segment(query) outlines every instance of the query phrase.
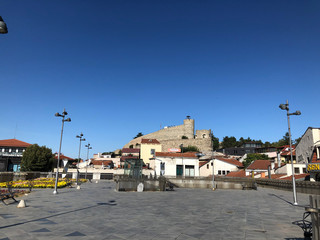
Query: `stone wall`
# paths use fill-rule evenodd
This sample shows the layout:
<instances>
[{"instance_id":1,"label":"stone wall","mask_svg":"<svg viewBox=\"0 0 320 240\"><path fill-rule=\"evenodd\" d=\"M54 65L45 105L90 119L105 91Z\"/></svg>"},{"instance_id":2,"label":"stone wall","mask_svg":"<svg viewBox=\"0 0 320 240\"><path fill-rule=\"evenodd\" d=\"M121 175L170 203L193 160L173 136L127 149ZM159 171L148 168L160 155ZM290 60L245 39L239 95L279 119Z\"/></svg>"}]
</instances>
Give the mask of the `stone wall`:
<instances>
[{"instance_id":1,"label":"stone wall","mask_svg":"<svg viewBox=\"0 0 320 240\"><path fill-rule=\"evenodd\" d=\"M198 147L200 151L210 155L212 154L211 130L197 130L197 134L200 136L195 137L194 123L194 119L184 119L184 124L176 126L171 127L167 127L160 130L143 136L132 140L123 147L128 148L131 144L135 148L140 148L141 140L144 139L157 139L161 143L162 147L162 151L164 152L168 151L168 148L178 148L182 143L185 147L190 146L194 146ZM185 136L189 139L182 139L183 136Z\"/></svg>"}]
</instances>

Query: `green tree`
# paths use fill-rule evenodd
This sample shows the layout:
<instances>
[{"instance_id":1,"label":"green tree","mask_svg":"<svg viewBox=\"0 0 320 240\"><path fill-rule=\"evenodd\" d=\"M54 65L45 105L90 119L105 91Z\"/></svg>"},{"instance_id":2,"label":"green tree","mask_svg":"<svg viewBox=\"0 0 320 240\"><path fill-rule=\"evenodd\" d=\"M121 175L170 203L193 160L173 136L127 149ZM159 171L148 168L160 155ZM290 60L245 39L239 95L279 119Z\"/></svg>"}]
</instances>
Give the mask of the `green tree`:
<instances>
[{"instance_id":1,"label":"green tree","mask_svg":"<svg viewBox=\"0 0 320 240\"><path fill-rule=\"evenodd\" d=\"M195 146L189 146L187 147L182 147L182 149L181 149L183 153L188 152L199 152L199 149Z\"/></svg>"},{"instance_id":2,"label":"green tree","mask_svg":"<svg viewBox=\"0 0 320 240\"><path fill-rule=\"evenodd\" d=\"M213 135L212 136L212 141L213 147L213 151L218 150L220 146L219 139L220 138L218 138Z\"/></svg>"},{"instance_id":3,"label":"green tree","mask_svg":"<svg viewBox=\"0 0 320 240\"><path fill-rule=\"evenodd\" d=\"M258 160L267 160L269 159L267 155L263 154L254 153L250 153L246 155L248 156L247 157L243 162L244 167L247 168L253 161Z\"/></svg>"},{"instance_id":4,"label":"green tree","mask_svg":"<svg viewBox=\"0 0 320 240\"><path fill-rule=\"evenodd\" d=\"M233 136L230 137L226 136L223 139L222 144L222 148L225 148L236 147L238 143L237 142L236 138Z\"/></svg>"},{"instance_id":5,"label":"green tree","mask_svg":"<svg viewBox=\"0 0 320 240\"><path fill-rule=\"evenodd\" d=\"M302 137L300 137L296 139L294 141L295 146L296 145L298 145Z\"/></svg>"},{"instance_id":6,"label":"green tree","mask_svg":"<svg viewBox=\"0 0 320 240\"><path fill-rule=\"evenodd\" d=\"M132 139L135 139L139 137L143 136L143 134L144 133L140 132Z\"/></svg>"},{"instance_id":7,"label":"green tree","mask_svg":"<svg viewBox=\"0 0 320 240\"><path fill-rule=\"evenodd\" d=\"M45 146L40 146L36 144L33 144L27 148L23 154L21 164L21 171L48 171L52 170L54 161L54 157L52 153L52 150L48 148Z\"/></svg>"}]
</instances>

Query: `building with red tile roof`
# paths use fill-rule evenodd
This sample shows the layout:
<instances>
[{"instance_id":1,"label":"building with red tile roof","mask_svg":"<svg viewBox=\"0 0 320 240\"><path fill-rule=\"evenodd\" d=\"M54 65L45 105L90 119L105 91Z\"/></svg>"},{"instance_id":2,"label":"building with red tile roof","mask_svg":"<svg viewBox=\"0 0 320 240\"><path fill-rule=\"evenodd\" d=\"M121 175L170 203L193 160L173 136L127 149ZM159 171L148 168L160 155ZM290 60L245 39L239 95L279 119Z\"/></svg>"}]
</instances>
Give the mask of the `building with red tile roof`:
<instances>
[{"instance_id":1,"label":"building with red tile roof","mask_svg":"<svg viewBox=\"0 0 320 240\"><path fill-rule=\"evenodd\" d=\"M160 142L156 139L142 139L141 142L141 144L160 144Z\"/></svg>"},{"instance_id":2,"label":"building with red tile roof","mask_svg":"<svg viewBox=\"0 0 320 240\"><path fill-rule=\"evenodd\" d=\"M231 172L233 172L237 171L242 168L243 168L243 164L237 160L233 158L229 158L220 156L216 156L212 158L212 159L200 161L199 168L200 166L200 176L205 177L212 176L212 172L214 171L214 175L226 176L227 175Z\"/></svg>"},{"instance_id":3,"label":"building with red tile roof","mask_svg":"<svg viewBox=\"0 0 320 240\"><path fill-rule=\"evenodd\" d=\"M32 144L24 142L20 140L14 139L6 139L4 140L0 140L0 172L3 171L20 171L20 166L23 153L27 147L31 146Z\"/></svg>"}]
</instances>

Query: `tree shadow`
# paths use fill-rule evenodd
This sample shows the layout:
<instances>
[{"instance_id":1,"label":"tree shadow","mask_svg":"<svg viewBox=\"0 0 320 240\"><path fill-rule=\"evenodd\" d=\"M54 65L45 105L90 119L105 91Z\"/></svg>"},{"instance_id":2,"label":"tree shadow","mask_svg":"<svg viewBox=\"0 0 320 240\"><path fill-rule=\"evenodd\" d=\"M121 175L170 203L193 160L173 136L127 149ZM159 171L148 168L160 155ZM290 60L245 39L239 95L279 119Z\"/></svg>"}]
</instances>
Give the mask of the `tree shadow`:
<instances>
[{"instance_id":1,"label":"tree shadow","mask_svg":"<svg viewBox=\"0 0 320 240\"><path fill-rule=\"evenodd\" d=\"M67 214L76 212L84 210L101 206L116 206L117 204L115 200L111 200L108 202L100 202L95 204L97 205L94 205L86 207L73 210L59 213L51 215L48 216L35 219L21 222L20 223L16 223L4 226L0 226L0 229L3 229L12 227L22 225L28 223L44 220L58 216L65 215Z\"/></svg>"}]
</instances>

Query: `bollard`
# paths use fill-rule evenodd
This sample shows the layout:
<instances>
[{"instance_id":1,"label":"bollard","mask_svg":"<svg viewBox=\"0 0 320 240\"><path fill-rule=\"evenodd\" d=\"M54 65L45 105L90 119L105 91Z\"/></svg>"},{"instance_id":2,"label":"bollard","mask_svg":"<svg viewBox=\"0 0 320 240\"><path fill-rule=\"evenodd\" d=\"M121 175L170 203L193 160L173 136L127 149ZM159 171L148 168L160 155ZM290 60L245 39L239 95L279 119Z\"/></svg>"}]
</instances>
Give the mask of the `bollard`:
<instances>
[{"instance_id":1,"label":"bollard","mask_svg":"<svg viewBox=\"0 0 320 240\"><path fill-rule=\"evenodd\" d=\"M24 200L20 200L19 205L18 203L17 208L25 208L26 206L26 204Z\"/></svg>"}]
</instances>

